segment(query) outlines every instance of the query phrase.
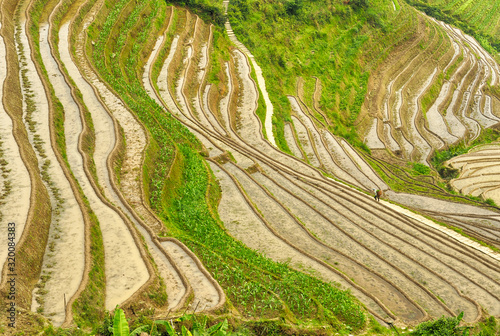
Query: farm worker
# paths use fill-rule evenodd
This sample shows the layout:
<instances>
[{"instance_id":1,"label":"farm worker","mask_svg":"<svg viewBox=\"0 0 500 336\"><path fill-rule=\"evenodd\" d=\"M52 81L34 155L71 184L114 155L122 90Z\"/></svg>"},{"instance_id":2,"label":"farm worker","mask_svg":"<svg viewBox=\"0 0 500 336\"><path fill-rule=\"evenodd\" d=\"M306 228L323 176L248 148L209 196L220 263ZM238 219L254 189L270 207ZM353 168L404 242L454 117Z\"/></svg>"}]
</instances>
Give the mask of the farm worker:
<instances>
[{"instance_id":1,"label":"farm worker","mask_svg":"<svg viewBox=\"0 0 500 336\"><path fill-rule=\"evenodd\" d=\"M376 192L374 188L373 190L375 191L374 199L378 201L380 201L380 196L382 195L382 191L379 189L376 190Z\"/></svg>"}]
</instances>

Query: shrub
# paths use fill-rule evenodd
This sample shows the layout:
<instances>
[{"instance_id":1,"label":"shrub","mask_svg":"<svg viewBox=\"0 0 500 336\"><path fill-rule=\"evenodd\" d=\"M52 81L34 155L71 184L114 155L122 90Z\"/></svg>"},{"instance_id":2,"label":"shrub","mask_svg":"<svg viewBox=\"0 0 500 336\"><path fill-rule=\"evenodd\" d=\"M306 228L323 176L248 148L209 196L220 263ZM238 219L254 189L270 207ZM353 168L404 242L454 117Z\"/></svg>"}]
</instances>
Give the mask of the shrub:
<instances>
[{"instance_id":1,"label":"shrub","mask_svg":"<svg viewBox=\"0 0 500 336\"><path fill-rule=\"evenodd\" d=\"M460 327L458 326L463 317L463 311L456 317L442 317L438 320L425 322L420 324L415 331L411 333L411 335L418 336L464 336L469 335L469 331L467 327Z\"/></svg>"},{"instance_id":2,"label":"shrub","mask_svg":"<svg viewBox=\"0 0 500 336\"><path fill-rule=\"evenodd\" d=\"M430 172L431 171L429 167L423 164L419 163L413 163L412 166L414 172L419 175L428 175Z\"/></svg>"}]
</instances>

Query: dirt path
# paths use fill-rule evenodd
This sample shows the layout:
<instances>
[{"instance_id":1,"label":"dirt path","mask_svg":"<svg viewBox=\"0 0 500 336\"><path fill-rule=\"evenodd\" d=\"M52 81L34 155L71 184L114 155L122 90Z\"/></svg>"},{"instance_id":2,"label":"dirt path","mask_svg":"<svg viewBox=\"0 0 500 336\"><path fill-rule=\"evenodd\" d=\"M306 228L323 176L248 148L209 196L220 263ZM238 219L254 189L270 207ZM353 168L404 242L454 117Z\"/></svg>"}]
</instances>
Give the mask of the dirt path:
<instances>
[{"instance_id":1,"label":"dirt path","mask_svg":"<svg viewBox=\"0 0 500 336\"><path fill-rule=\"evenodd\" d=\"M26 31L26 21L22 13L16 25L17 47L20 53L23 100L24 120L29 136L30 142L36 149L40 169L45 176L44 183L50 192L53 215L38 288L33 291L31 310L41 312L52 320L55 325L60 325L64 322L66 311L64 295L70 298L77 290L82 280L85 263L85 247L84 240L85 224L81 210L65 174L54 151L50 130L49 106L45 90L34 63L31 58L31 46Z\"/></svg>"},{"instance_id":2,"label":"dirt path","mask_svg":"<svg viewBox=\"0 0 500 336\"><path fill-rule=\"evenodd\" d=\"M9 227L8 223L15 223L16 233L14 242L17 244L22 235L27 219L30 206L31 183L28 171L24 163L21 158L19 147L13 135L13 124L12 120L6 112L2 103L0 103L0 172L2 177L0 177L0 235L6 239L9 237L7 233ZM3 97L5 80L7 71L6 53L4 39L0 35L0 91ZM8 248L0 248L0 268L2 270L8 256Z\"/></svg>"},{"instance_id":3,"label":"dirt path","mask_svg":"<svg viewBox=\"0 0 500 336\"><path fill-rule=\"evenodd\" d=\"M165 33L159 36L155 43L147 62L146 61L145 70L143 74L142 81L145 89L149 96L155 100L161 106L161 101L154 93L154 89L151 82L150 83L149 75L152 69L152 65L156 59L158 52L163 45L165 37ZM170 16L172 21L173 9Z\"/></svg>"}]
</instances>

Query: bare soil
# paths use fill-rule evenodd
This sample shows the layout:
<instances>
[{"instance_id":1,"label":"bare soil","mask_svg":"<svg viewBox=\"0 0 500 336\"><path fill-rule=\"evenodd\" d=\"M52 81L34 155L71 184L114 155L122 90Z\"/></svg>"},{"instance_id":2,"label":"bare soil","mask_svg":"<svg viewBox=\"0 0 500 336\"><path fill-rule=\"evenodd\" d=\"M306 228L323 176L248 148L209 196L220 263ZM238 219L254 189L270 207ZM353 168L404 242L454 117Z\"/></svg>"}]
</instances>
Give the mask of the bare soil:
<instances>
[{"instance_id":1,"label":"bare soil","mask_svg":"<svg viewBox=\"0 0 500 336\"><path fill-rule=\"evenodd\" d=\"M0 193L1 197L0 204L0 234L4 237L8 237L8 223L16 223L16 234L14 242L17 244L22 236L27 219L30 206L31 181L26 166L22 160L19 147L13 135L13 124L12 120L6 112L2 102L0 105L0 138L3 155L0 160L4 160L0 169L2 174L0 186ZM0 74L1 92L3 96L7 67L5 45L3 37L0 36ZM8 255L8 249L2 248L0 251L0 269L2 269ZM11 185L11 189L8 193L5 187L6 183ZM17 200L26 200L21 203Z\"/></svg>"},{"instance_id":2,"label":"bare soil","mask_svg":"<svg viewBox=\"0 0 500 336\"><path fill-rule=\"evenodd\" d=\"M46 167L46 171L51 180L44 181L49 191L54 216L51 223L48 240L42 267L41 277L38 283L39 288L34 290L32 300L31 310L36 312L40 306L41 311L53 321L54 325L60 326L64 321L66 314L64 295L70 298L75 294L82 280L85 263L85 246L84 241L85 225L82 212L67 178L54 151L50 129L49 105L43 84L39 76L34 63L31 58L31 46L26 33L26 21L20 21L17 29L20 29L20 38L19 42L22 46L25 61L21 68L21 72L26 71L28 83L22 82L24 101L24 119L32 145L36 148L34 139L41 140L41 145L37 151L40 168L43 172L42 166L46 161L50 162ZM35 126L30 129L30 123L27 118L27 95L31 95L37 112L32 114L32 122Z\"/></svg>"},{"instance_id":3,"label":"bare soil","mask_svg":"<svg viewBox=\"0 0 500 336\"><path fill-rule=\"evenodd\" d=\"M108 206L98 195L94 189L95 185L86 179L82 163L79 173L81 180L86 182L82 186L98 219L103 236L103 241L105 253L106 294L106 309L112 310L117 304L122 303L138 290L149 278L149 273L138 247L124 219L113 209ZM59 50L61 54L61 59L69 74L82 94L85 105L91 113L95 130L96 142L94 158L100 185L108 197L114 193L109 176L107 159L114 147L115 136L114 125L112 120L103 107L93 88L85 79L93 74L83 68L82 72L75 64L70 54L68 41L69 23L65 23L61 26L59 34ZM81 50L77 50L77 56L82 57ZM79 170L75 166L74 170Z\"/></svg>"}]
</instances>

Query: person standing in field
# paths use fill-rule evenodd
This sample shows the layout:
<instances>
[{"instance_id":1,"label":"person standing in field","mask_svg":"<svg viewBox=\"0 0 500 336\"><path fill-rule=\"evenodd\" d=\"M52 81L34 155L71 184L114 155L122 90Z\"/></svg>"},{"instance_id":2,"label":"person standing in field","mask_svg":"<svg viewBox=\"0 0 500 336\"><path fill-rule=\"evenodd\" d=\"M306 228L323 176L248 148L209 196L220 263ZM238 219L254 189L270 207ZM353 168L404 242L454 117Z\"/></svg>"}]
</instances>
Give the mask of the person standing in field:
<instances>
[{"instance_id":1,"label":"person standing in field","mask_svg":"<svg viewBox=\"0 0 500 336\"><path fill-rule=\"evenodd\" d=\"M380 201L380 196L382 195L382 191L379 189L376 190L376 192L374 188L373 190L375 191L374 199L378 201Z\"/></svg>"}]
</instances>

